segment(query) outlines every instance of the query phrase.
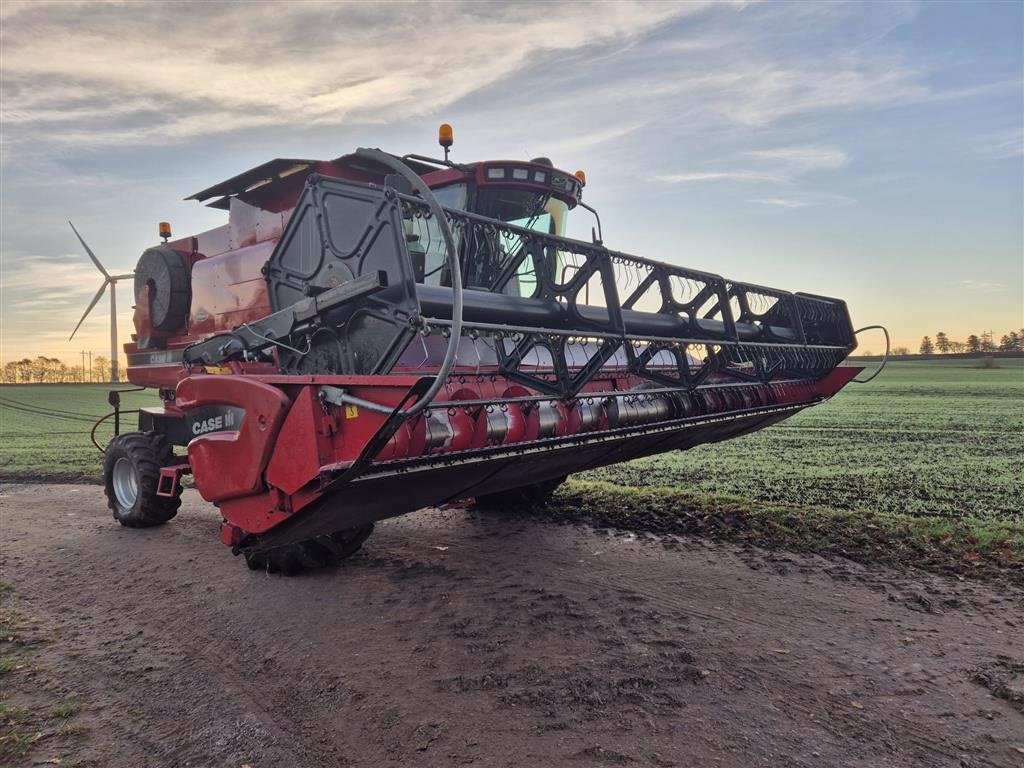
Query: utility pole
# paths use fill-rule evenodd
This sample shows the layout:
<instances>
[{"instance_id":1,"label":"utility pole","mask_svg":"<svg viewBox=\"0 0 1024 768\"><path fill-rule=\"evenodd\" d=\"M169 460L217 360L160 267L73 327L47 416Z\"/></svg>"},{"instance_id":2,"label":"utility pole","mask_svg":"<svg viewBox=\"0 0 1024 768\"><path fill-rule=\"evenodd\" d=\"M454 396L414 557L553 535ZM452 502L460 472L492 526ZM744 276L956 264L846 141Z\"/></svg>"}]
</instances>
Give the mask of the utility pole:
<instances>
[{"instance_id":1,"label":"utility pole","mask_svg":"<svg viewBox=\"0 0 1024 768\"><path fill-rule=\"evenodd\" d=\"M83 383L86 381L85 352L83 349L81 352L82 365L81 363L81 379Z\"/></svg>"},{"instance_id":2,"label":"utility pole","mask_svg":"<svg viewBox=\"0 0 1024 768\"><path fill-rule=\"evenodd\" d=\"M89 361L89 382L91 383L93 379L92 364L92 355L93 355L92 351L88 351Z\"/></svg>"},{"instance_id":3,"label":"utility pole","mask_svg":"<svg viewBox=\"0 0 1024 768\"><path fill-rule=\"evenodd\" d=\"M116 281L111 283L110 298L110 308L111 322L110 339L111 343L110 378L111 383L119 383L118 369L117 328L116 324L117 320L116 315Z\"/></svg>"}]
</instances>

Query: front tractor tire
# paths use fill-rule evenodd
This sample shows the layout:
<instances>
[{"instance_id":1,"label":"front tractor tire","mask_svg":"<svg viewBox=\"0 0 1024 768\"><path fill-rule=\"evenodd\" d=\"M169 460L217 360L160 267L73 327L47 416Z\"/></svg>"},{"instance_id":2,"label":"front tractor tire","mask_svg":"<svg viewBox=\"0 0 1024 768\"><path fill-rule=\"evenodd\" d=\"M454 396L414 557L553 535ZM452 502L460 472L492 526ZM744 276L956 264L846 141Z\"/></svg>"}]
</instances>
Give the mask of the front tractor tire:
<instances>
[{"instance_id":1,"label":"front tractor tire","mask_svg":"<svg viewBox=\"0 0 1024 768\"><path fill-rule=\"evenodd\" d=\"M480 495L475 498L475 503L478 508L497 511L508 510L541 505L549 501L559 487L566 481L567 476L553 479L512 489L497 493Z\"/></svg>"},{"instance_id":2,"label":"front tractor tire","mask_svg":"<svg viewBox=\"0 0 1024 768\"><path fill-rule=\"evenodd\" d=\"M163 436L153 432L131 432L116 436L109 444L104 455L103 470L105 494L114 518L123 526L134 528L152 527L165 523L175 516L181 503L180 492L173 497L157 496L157 490L161 467L171 463L173 459L172 449Z\"/></svg>"},{"instance_id":3,"label":"front tractor tire","mask_svg":"<svg viewBox=\"0 0 1024 768\"><path fill-rule=\"evenodd\" d=\"M366 525L321 536L306 541L260 550L243 552L249 569L291 576L306 570L315 570L334 565L356 553L375 528L372 523Z\"/></svg>"}]
</instances>

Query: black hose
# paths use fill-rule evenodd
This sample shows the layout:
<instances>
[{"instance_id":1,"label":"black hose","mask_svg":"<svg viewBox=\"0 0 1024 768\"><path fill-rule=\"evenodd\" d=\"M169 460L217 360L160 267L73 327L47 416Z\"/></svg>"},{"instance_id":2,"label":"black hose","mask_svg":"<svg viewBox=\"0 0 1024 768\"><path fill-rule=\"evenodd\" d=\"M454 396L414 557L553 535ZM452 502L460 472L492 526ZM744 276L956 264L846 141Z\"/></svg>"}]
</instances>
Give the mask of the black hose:
<instances>
[{"instance_id":1,"label":"black hose","mask_svg":"<svg viewBox=\"0 0 1024 768\"><path fill-rule=\"evenodd\" d=\"M95 434L98 427L108 419L115 415L115 412L110 412L96 421L93 425L89 435L93 444L100 452L105 454L105 449L96 441ZM120 414L139 413L141 409L130 409L128 410L120 411Z\"/></svg>"},{"instance_id":2,"label":"black hose","mask_svg":"<svg viewBox=\"0 0 1024 768\"><path fill-rule=\"evenodd\" d=\"M398 158L376 149L358 148L355 153L359 157L384 165L405 178L420 195L437 221L445 243L452 285L452 318L448 343L444 359L432 385L416 403L396 415L404 420L410 418L428 407L445 383L455 364L462 330L463 299L461 270L453 235L443 209L429 188L417 174Z\"/></svg>"},{"instance_id":3,"label":"black hose","mask_svg":"<svg viewBox=\"0 0 1024 768\"><path fill-rule=\"evenodd\" d=\"M855 336L863 331L878 329L882 330L886 341L886 349L881 362L877 369L868 377L864 379L853 378L852 381L856 383L867 383L879 375L885 367L890 351L890 339L888 331L884 326L878 325L871 325L860 328L853 332Z\"/></svg>"}]
</instances>

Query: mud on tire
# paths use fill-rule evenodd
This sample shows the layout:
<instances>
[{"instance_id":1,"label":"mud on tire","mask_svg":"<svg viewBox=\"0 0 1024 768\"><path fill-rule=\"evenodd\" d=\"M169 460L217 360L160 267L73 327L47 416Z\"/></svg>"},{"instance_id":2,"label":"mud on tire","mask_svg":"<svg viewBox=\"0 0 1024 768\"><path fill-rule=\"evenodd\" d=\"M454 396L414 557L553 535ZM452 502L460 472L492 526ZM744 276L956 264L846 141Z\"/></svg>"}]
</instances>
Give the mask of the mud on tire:
<instances>
[{"instance_id":1,"label":"mud on tire","mask_svg":"<svg viewBox=\"0 0 1024 768\"><path fill-rule=\"evenodd\" d=\"M333 565L355 554L375 528L372 523L363 526L333 533L302 542L261 550L244 553L247 565L251 569L286 575L293 575L304 570L314 570Z\"/></svg>"},{"instance_id":2,"label":"mud on tire","mask_svg":"<svg viewBox=\"0 0 1024 768\"><path fill-rule=\"evenodd\" d=\"M484 509L498 510L542 504L551 498L554 493L566 480L567 476L562 477L524 486L493 494L485 494L475 498L476 506Z\"/></svg>"},{"instance_id":3,"label":"mud on tire","mask_svg":"<svg viewBox=\"0 0 1024 768\"><path fill-rule=\"evenodd\" d=\"M176 515L181 503L180 492L173 497L162 497L156 495L161 467L171 463L173 459L172 449L163 436L152 432L132 432L119 435L110 442L104 455L103 470L105 496L114 517L121 525L134 528L151 527L165 523Z\"/></svg>"}]
</instances>

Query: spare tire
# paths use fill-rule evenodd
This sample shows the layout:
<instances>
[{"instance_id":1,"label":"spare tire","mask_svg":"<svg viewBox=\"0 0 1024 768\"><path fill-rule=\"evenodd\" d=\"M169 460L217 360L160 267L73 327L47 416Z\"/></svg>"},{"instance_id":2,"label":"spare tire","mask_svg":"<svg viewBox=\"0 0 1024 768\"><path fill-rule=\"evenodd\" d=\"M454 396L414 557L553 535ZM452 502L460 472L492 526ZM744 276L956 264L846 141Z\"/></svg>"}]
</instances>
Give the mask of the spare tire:
<instances>
[{"instance_id":1,"label":"spare tire","mask_svg":"<svg viewBox=\"0 0 1024 768\"><path fill-rule=\"evenodd\" d=\"M153 329L163 331L173 331L183 327L188 317L191 298L191 284L190 271L184 255L168 247L155 247L146 250L140 258L135 271L134 283L136 303L140 301L144 288L148 285L150 289L150 319Z\"/></svg>"}]
</instances>

